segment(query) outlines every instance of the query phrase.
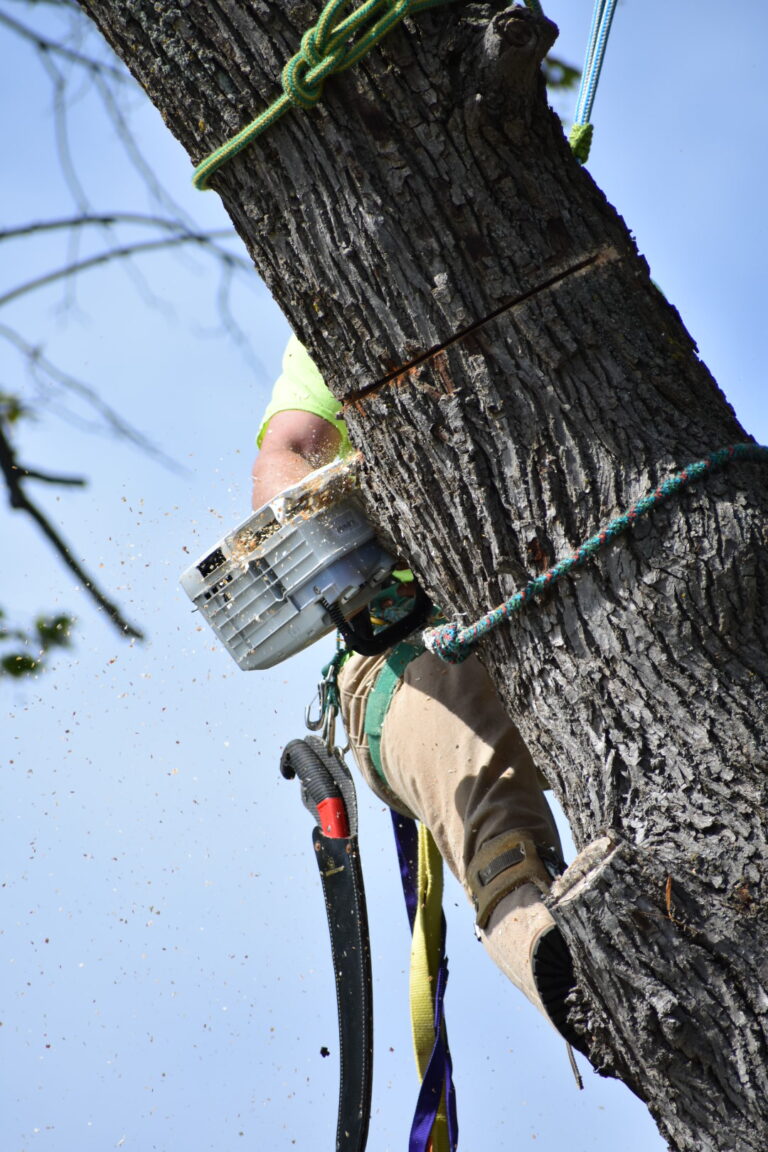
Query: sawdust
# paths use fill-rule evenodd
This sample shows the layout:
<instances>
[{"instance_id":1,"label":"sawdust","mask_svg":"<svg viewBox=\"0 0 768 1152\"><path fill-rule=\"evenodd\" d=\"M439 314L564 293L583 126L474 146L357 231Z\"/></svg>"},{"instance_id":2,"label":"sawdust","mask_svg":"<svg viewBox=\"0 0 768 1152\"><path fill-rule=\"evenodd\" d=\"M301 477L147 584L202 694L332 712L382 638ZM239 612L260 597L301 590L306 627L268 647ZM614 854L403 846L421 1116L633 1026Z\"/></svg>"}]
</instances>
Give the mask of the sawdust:
<instances>
[{"instance_id":1,"label":"sawdust","mask_svg":"<svg viewBox=\"0 0 768 1152\"><path fill-rule=\"evenodd\" d=\"M283 524L295 519L307 520L335 504L358 488L357 467L361 457L357 454L325 466L308 475L302 481L273 500L271 506L277 520Z\"/></svg>"},{"instance_id":2,"label":"sawdust","mask_svg":"<svg viewBox=\"0 0 768 1152\"><path fill-rule=\"evenodd\" d=\"M279 530L281 526L277 520L272 520L261 526L246 526L240 530L232 541L230 559L234 562L244 562L255 551L259 548Z\"/></svg>"}]
</instances>

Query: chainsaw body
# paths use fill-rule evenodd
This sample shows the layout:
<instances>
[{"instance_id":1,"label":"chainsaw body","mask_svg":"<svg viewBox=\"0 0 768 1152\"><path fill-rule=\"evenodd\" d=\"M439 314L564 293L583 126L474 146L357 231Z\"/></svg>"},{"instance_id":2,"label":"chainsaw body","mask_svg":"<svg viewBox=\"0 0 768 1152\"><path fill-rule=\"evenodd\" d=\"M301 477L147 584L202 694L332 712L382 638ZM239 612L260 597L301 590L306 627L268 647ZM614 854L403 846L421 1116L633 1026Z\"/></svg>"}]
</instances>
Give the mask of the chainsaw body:
<instances>
[{"instance_id":1,"label":"chainsaw body","mask_svg":"<svg viewBox=\"0 0 768 1152\"><path fill-rule=\"evenodd\" d=\"M365 606L388 581L396 560L381 546L354 495L355 467L341 460L318 470L253 513L181 575L181 586L242 670L267 669L295 654L338 626L327 610L332 605L348 619Z\"/></svg>"}]
</instances>

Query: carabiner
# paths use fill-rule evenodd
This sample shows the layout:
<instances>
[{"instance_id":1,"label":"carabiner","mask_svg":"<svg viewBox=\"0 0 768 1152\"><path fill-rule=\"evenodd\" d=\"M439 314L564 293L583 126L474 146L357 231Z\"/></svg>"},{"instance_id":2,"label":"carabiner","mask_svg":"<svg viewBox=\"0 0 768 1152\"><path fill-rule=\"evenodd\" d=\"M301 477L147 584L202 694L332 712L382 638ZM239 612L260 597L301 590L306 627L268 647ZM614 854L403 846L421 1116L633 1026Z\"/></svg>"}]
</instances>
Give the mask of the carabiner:
<instances>
[{"instance_id":1,"label":"carabiner","mask_svg":"<svg viewBox=\"0 0 768 1152\"><path fill-rule=\"evenodd\" d=\"M324 720L321 732L321 737L325 744L327 751L332 755L334 751L335 743L335 735L337 712L335 705L329 703L326 708Z\"/></svg>"},{"instance_id":2,"label":"carabiner","mask_svg":"<svg viewBox=\"0 0 768 1152\"><path fill-rule=\"evenodd\" d=\"M328 703L328 689L325 679L318 686L315 695L309 705L306 707L304 715L305 725L308 730L313 732L318 731L324 727ZM318 715L316 719L311 716L311 711L316 700L318 704Z\"/></svg>"}]
</instances>

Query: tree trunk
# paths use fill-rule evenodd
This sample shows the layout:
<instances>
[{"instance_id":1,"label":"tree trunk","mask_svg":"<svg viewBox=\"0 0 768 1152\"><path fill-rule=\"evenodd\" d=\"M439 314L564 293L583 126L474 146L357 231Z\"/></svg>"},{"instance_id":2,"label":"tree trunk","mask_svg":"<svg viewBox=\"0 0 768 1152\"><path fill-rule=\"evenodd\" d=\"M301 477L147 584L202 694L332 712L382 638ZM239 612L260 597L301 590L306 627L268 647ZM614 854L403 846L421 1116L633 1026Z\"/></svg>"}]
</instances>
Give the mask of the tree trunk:
<instances>
[{"instance_id":1,"label":"tree trunk","mask_svg":"<svg viewBox=\"0 0 768 1152\"><path fill-rule=\"evenodd\" d=\"M456 2L424 13L396 30L357 67L328 81L322 102L310 112L293 111L212 178L257 268L342 402L354 441L364 454L368 508L449 614L471 620L506 597L680 467L721 446L747 439L676 314L651 281L623 222L571 155L546 100L539 65L557 31L526 9ZM681 1150L763 1150L768 1130L768 956L764 884L768 693L768 495L761 465L739 463L701 481L657 510L539 602L482 642L480 651L512 714L562 803L582 855L561 884L552 908L576 958L579 986L574 1009L598 1067L621 1077L645 1100L671 1146ZM276 78L320 9L308 0L187 0L153 5L137 0L83 0L86 7L197 163L276 97Z\"/></svg>"}]
</instances>

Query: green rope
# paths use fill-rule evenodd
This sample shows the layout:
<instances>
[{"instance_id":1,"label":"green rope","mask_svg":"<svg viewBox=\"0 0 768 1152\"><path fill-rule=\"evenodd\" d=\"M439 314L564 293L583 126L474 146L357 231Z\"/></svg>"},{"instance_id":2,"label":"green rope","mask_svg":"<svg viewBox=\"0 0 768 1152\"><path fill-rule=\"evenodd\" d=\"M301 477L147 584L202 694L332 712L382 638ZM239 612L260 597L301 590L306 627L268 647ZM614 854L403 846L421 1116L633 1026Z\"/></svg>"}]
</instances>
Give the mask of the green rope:
<instances>
[{"instance_id":1,"label":"green rope","mask_svg":"<svg viewBox=\"0 0 768 1152\"><path fill-rule=\"evenodd\" d=\"M321 99L325 81L329 76L352 67L407 16L454 0L365 0L356 10L337 22L337 17L350 0L330 0L320 15L316 25L307 30L302 37L300 50L286 63L281 76L283 94L249 124L197 166L193 176L193 185L200 190L206 189L210 179L219 168L275 123L292 107L310 109Z\"/></svg>"},{"instance_id":2,"label":"green rope","mask_svg":"<svg viewBox=\"0 0 768 1152\"><path fill-rule=\"evenodd\" d=\"M556 582L573 569L582 566L604 546L671 495L708 473L718 470L733 461L754 461L768 464L768 447L744 442L711 453L703 460L693 462L680 472L663 481L653 492L640 499L626 512L612 520L599 532L588 539L570 556L563 559L546 572L530 581L521 591L471 624L463 627L454 622L424 632L422 637L426 648L447 662L458 663L467 658L477 641L552 587Z\"/></svg>"},{"instance_id":3,"label":"green rope","mask_svg":"<svg viewBox=\"0 0 768 1152\"><path fill-rule=\"evenodd\" d=\"M342 10L351 0L329 0L314 26L303 34L299 51L284 66L281 77L283 93L258 116L232 138L212 153L196 167L192 181L197 190L206 190L215 172L281 118L292 107L310 109L320 100L325 82L331 75L349 69L378 44L381 39L407 17L436 6L457 1L453 0L366 0L345 18L336 20ZM538 15L543 15L540 0L524 0L526 6Z\"/></svg>"}]
</instances>

